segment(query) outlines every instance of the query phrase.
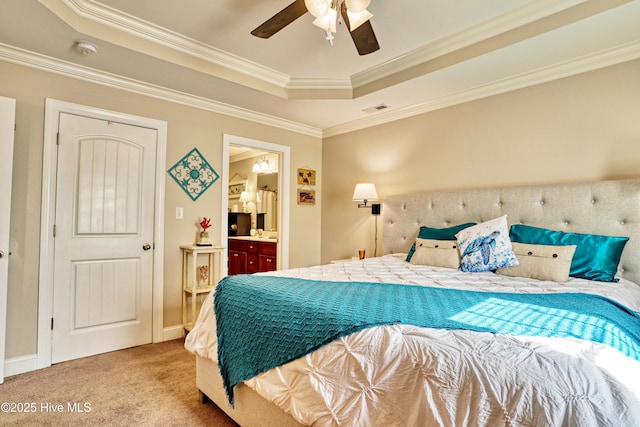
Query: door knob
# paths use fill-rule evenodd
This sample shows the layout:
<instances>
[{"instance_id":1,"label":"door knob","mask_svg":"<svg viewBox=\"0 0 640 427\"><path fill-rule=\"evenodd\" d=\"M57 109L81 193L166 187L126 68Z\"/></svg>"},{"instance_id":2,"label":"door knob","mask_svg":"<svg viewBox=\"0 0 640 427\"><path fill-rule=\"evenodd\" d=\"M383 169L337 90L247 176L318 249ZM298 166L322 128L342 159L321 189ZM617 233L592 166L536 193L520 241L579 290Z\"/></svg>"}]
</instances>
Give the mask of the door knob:
<instances>
[{"instance_id":1,"label":"door knob","mask_svg":"<svg viewBox=\"0 0 640 427\"><path fill-rule=\"evenodd\" d=\"M1 249L0 252L0 259L4 257L4 253Z\"/></svg>"},{"instance_id":2,"label":"door knob","mask_svg":"<svg viewBox=\"0 0 640 427\"><path fill-rule=\"evenodd\" d=\"M147 251L151 249L151 245L147 243L142 246L143 250Z\"/></svg>"}]
</instances>

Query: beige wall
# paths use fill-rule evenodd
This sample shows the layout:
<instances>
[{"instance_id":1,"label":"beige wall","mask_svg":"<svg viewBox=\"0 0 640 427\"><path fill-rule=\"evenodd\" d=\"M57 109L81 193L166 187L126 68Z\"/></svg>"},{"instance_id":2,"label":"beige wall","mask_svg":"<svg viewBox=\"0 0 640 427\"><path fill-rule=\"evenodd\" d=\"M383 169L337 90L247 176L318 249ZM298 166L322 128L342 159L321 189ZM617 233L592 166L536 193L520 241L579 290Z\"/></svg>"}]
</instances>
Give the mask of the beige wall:
<instances>
[{"instance_id":1,"label":"beige wall","mask_svg":"<svg viewBox=\"0 0 640 427\"><path fill-rule=\"evenodd\" d=\"M367 254L373 252L374 218L365 209L357 209L350 197L357 182L375 182L380 197L422 190L469 188L488 186L596 180L619 178L640 177L640 61L636 61L456 106L371 128L325 139L323 145L322 262L355 256L359 247L367 247Z\"/></svg>"},{"instance_id":2,"label":"beige wall","mask_svg":"<svg viewBox=\"0 0 640 427\"><path fill-rule=\"evenodd\" d=\"M193 147L197 147L217 171L221 171L222 136L226 133L291 146L290 267L306 266L357 255L357 249L366 247L368 257L374 252L374 219L368 210L358 209L350 199L356 182L374 182L382 199L387 195L423 190L640 177L640 60L441 110L320 141L315 138L251 122L6 63L0 61L0 95L17 99L17 124L14 163L7 333L7 359L32 354L36 351L40 211L44 109L45 97L168 121L167 169ZM214 225L212 238L219 241L220 201L226 194L220 181L193 203L167 174L166 189L164 325L168 327L180 324L179 245L193 242L196 219L211 215ZM298 167L312 168L318 172L316 206L297 205L295 173ZM185 221L173 220L176 206L185 207Z\"/></svg>"},{"instance_id":3,"label":"beige wall","mask_svg":"<svg viewBox=\"0 0 640 427\"><path fill-rule=\"evenodd\" d=\"M15 146L12 199L6 358L35 354L37 337L38 277L44 110L45 98L49 98L147 117L168 122L167 164L164 169L168 169L193 147L197 147L218 173L221 173L222 141L225 133L264 141L291 147L291 200L296 201L295 171L297 167L309 166L321 173L321 143L320 139L215 113L139 95L0 61L0 95L17 99ZM220 200L227 194L220 179L194 203L167 173L166 180L164 295L164 326L169 327L181 324L180 256L179 245L193 243L198 221L202 216L212 217L213 227L212 237L217 244L220 238ZM317 264L320 259L320 224L321 200L314 206L299 206L293 201L290 208L291 234L289 265L293 267ZM174 220L176 206L184 207L184 220Z\"/></svg>"}]
</instances>

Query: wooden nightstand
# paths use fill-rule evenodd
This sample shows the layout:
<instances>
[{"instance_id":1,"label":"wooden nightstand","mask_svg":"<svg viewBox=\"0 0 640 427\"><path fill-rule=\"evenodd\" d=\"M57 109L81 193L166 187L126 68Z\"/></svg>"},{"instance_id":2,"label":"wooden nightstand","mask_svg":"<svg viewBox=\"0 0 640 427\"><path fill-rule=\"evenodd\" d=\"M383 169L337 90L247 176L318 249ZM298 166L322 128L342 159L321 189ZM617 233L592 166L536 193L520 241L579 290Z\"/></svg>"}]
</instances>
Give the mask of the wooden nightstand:
<instances>
[{"instance_id":1,"label":"wooden nightstand","mask_svg":"<svg viewBox=\"0 0 640 427\"><path fill-rule=\"evenodd\" d=\"M222 271L224 271L224 266L223 262L225 247L221 246L205 246L185 245L180 247L182 251L182 288L183 296L182 300L183 320L183 326L187 331L191 330L199 312L198 303L198 295L204 296L213 290L221 278ZM200 267L206 267L208 270L206 280L202 279Z\"/></svg>"}]
</instances>

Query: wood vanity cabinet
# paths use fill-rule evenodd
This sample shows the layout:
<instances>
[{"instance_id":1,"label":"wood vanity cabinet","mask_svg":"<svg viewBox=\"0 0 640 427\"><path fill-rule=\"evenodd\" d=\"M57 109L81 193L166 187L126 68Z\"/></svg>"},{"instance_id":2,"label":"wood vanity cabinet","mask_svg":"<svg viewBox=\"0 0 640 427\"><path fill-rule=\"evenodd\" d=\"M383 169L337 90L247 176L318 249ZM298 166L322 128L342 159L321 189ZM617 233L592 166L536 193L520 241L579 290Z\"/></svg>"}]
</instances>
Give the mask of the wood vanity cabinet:
<instances>
[{"instance_id":1,"label":"wood vanity cabinet","mask_svg":"<svg viewBox=\"0 0 640 427\"><path fill-rule=\"evenodd\" d=\"M243 273L254 273L258 271L258 242L252 241L247 241L247 258L246 271Z\"/></svg>"},{"instance_id":2,"label":"wood vanity cabinet","mask_svg":"<svg viewBox=\"0 0 640 427\"><path fill-rule=\"evenodd\" d=\"M229 252L228 275L241 274L248 274L258 272L263 272L276 270L277 262L277 243L273 242L233 239L229 239L228 244Z\"/></svg>"},{"instance_id":3,"label":"wood vanity cabinet","mask_svg":"<svg viewBox=\"0 0 640 427\"><path fill-rule=\"evenodd\" d=\"M258 244L258 271L263 272L272 271L276 270L277 260L277 244L273 242L269 242L259 241Z\"/></svg>"},{"instance_id":4,"label":"wood vanity cabinet","mask_svg":"<svg viewBox=\"0 0 640 427\"><path fill-rule=\"evenodd\" d=\"M228 244L228 274L230 275L246 273L247 269L247 240L241 240L229 239Z\"/></svg>"}]
</instances>

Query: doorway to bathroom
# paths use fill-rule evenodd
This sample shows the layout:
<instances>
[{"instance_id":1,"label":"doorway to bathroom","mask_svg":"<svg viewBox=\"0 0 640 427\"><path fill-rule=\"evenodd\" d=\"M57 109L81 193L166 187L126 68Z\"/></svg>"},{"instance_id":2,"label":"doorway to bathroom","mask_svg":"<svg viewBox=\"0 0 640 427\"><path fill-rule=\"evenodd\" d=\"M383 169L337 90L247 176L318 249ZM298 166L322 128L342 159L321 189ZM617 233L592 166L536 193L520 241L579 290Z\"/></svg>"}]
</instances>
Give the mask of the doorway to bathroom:
<instances>
[{"instance_id":1,"label":"doorway to bathroom","mask_svg":"<svg viewBox=\"0 0 640 427\"><path fill-rule=\"evenodd\" d=\"M277 264L276 269L288 268L289 251L290 147L272 143L231 135L223 135L223 162L222 181L229 189L222 197L221 228L221 240L228 243L230 237L234 240L264 241L264 245L277 242L274 260Z\"/></svg>"}]
</instances>

